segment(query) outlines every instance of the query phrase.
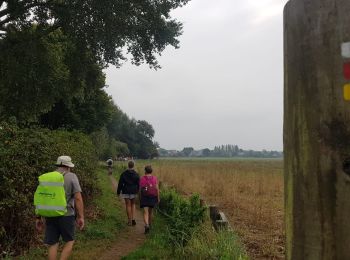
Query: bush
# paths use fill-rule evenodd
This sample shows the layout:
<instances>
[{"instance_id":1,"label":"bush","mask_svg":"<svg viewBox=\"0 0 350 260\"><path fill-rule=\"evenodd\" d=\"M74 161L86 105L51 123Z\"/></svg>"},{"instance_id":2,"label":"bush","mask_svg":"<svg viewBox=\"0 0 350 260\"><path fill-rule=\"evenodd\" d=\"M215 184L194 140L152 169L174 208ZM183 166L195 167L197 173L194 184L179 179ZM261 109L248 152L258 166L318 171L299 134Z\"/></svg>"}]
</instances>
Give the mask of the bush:
<instances>
[{"instance_id":1,"label":"bush","mask_svg":"<svg viewBox=\"0 0 350 260\"><path fill-rule=\"evenodd\" d=\"M96 160L93 146L88 136L78 132L54 131L38 128L33 128L21 129L15 125L1 122L0 127L0 210L0 252L5 252L8 256L9 252L18 253L27 248L35 240L34 231L34 218L33 195L37 186L37 177L44 173L55 169L54 163L59 155L70 155L76 166L73 171L78 175L83 191L83 196L90 196L96 192L96 179L94 172Z\"/></svg>"},{"instance_id":2,"label":"bush","mask_svg":"<svg viewBox=\"0 0 350 260\"><path fill-rule=\"evenodd\" d=\"M176 245L178 249L183 250L183 249L191 238L194 231L205 219L206 215L206 207L200 205L200 199L199 195L192 195L188 200L182 197L173 189L168 190L161 190L161 201L159 205L160 212L165 216L168 228L170 242L175 245Z\"/></svg>"}]
</instances>

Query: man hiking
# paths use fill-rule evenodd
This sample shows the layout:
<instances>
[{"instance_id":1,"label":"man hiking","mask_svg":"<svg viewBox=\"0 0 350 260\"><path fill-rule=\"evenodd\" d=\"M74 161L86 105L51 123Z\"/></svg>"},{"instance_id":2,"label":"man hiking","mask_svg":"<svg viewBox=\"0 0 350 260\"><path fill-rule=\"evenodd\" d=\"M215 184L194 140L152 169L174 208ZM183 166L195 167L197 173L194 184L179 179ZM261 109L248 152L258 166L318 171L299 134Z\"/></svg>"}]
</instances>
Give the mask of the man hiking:
<instances>
[{"instance_id":1,"label":"man hiking","mask_svg":"<svg viewBox=\"0 0 350 260\"><path fill-rule=\"evenodd\" d=\"M36 220L36 228L40 233L44 227L44 219L40 216L45 216L45 234L44 243L48 245L48 260L54 260L57 258L60 236L65 243L61 252L60 260L68 259L72 251L75 238L75 221L81 231L84 227L84 207L81 193L82 191L77 176L70 171L74 166L70 156L59 156L56 165L58 167L55 172L48 173L40 176L39 179L40 183L34 197L34 203L36 207L36 212L38 216ZM65 207L61 207L61 212L59 206L50 206L53 202L56 199L56 203L61 205L62 200ZM56 198L63 192L62 184L64 188L63 198L57 199ZM51 202L48 202L47 196L50 196ZM62 183L57 181L61 177ZM50 189L55 191L50 194ZM45 188L47 192L42 192ZM74 216L76 212L78 216ZM61 216L55 216L59 214Z\"/></svg>"},{"instance_id":2,"label":"man hiking","mask_svg":"<svg viewBox=\"0 0 350 260\"><path fill-rule=\"evenodd\" d=\"M111 174L112 174L113 161L112 158L109 158L106 162L109 176Z\"/></svg>"}]
</instances>

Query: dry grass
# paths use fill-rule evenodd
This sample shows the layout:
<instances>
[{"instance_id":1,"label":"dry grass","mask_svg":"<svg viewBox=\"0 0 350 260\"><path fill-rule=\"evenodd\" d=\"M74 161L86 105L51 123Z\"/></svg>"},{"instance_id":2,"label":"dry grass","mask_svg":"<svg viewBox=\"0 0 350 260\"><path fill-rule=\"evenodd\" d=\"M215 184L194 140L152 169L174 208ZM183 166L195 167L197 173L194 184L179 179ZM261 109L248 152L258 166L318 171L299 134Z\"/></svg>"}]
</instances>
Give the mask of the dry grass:
<instances>
[{"instance_id":1,"label":"dry grass","mask_svg":"<svg viewBox=\"0 0 350 260\"><path fill-rule=\"evenodd\" d=\"M181 192L185 194L198 193L206 200L208 204L217 204L221 209L229 218L232 226L240 236L246 248L252 259L284 259L283 200L283 162L280 160L239 160L160 160L152 162L155 175L159 177L161 181L173 185Z\"/></svg>"}]
</instances>

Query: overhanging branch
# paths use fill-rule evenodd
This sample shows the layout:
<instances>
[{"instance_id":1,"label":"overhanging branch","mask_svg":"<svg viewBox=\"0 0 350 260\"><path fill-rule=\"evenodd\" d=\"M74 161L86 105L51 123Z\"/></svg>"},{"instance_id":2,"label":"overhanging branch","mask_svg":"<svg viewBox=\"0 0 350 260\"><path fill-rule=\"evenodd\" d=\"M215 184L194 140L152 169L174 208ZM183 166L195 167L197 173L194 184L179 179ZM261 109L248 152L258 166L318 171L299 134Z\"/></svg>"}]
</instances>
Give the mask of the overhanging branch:
<instances>
[{"instance_id":1,"label":"overhanging branch","mask_svg":"<svg viewBox=\"0 0 350 260\"><path fill-rule=\"evenodd\" d=\"M51 33L59 29L61 26L57 24L50 26L48 29L40 31L39 35L38 33L38 38L40 38L46 36Z\"/></svg>"},{"instance_id":2,"label":"overhanging branch","mask_svg":"<svg viewBox=\"0 0 350 260\"><path fill-rule=\"evenodd\" d=\"M7 32L8 31L5 27L1 26L0 27L0 32Z\"/></svg>"},{"instance_id":3,"label":"overhanging branch","mask_svg":"<svg viewBox=\"0 0 350 260\"><path fill-rule=\"evenodd\" d=\"M0 11L0 18L9 14L9 10L8 9L4 9Z\"/></svg>"},{"instance_id":4,"label":"overhanging branch","mask_svg":"<svg viewBox=\"0 0 350 260\"><path fill-rule=\"evenodd\" d=\"M0 27L1 27L7 23L12 20L15 20L13 18L9 16L10 17L8 17L5 19L1 21L0 22Z\"/></svg>"},{"instance_id":5,"label":"overhanging branch","mask_svg":"<svg viewBox=\"0 0 350 260\"><path fill-rule=\"evenodd\" d=\"M19 14L15 16L11 16L11 10L10 10L7 8L3 10L0 11L0 18L8 15L10 16L1 21L0 22L0 27L8 22L15 20L17 18L23 13L30 10L31 8L38 7L51 7L55 5L54 0L50 0L46 2L35 2L31 4L25 5L17 10L16 10Z\"/></svg>"}]
</instances>

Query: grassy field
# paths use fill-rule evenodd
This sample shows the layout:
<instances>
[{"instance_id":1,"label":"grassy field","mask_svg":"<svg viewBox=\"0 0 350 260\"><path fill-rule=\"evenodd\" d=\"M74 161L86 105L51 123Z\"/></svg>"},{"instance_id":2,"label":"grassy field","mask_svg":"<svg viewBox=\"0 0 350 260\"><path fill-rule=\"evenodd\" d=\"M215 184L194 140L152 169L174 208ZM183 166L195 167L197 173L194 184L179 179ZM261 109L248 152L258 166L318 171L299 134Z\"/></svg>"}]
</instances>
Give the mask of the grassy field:
<instances>
[{"instance_id":1,"label":"grassy field","mask_svg":"<svg viewBox=\"0 0 350 260\"><path fill-rule=\"evenodd\" d=\"M159 177L161 181L174 186L183 194L199 193L205 199L208 204L216 204L228 217L232 226L236 232L241 238L248 252L253 259L262 259L267 258L280 259L284 259L283 198L283 160L250 160L246 159L240 160L229 160L225 159L221 160L216 158L215 160L208 160L204 159L200 160L154 160L150 162L153 166L155 175ZM148 162L140 161L136 163L139 173L143 172L142 167Z\"/></svg>"}]
</instances>

